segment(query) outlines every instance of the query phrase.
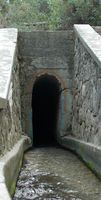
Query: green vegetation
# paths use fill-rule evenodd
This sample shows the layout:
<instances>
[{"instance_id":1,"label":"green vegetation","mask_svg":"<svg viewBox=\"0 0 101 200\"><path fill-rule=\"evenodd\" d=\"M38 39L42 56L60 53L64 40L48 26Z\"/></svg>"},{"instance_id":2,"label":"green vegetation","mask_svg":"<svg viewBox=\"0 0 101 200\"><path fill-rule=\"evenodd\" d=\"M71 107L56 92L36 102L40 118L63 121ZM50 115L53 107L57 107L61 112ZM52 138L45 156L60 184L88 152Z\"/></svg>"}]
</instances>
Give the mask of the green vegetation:
<instances>
[{"instance_id":1,"label":"green vegetation","mask_svg":"<svg viewBox=\"0 0 101 200\"><path fill-rule=\"evenodd\" d=\"M0 25L1 27L5 25L6 23L6 18L8 11L8 3L7 5L6 0L0 0Z\"/></svg>"},{"instance_id":2,"label":"green vegetation","mask_svg":"<svg viewBox=\"0 0 101 200\"><path fill-rule=\"evenodd\" d=\"M72 0L68 1L67 6L65 6L65 11L63 15L63 24L68 27L69 25L69 27L73 25L74 23L83 24L87 24L87 23L91 25L101 25L101 6L100 4L96 4L95 1L89 0L73 0L71 1Z\"/></svg>"},{"instance_id":3,"label":"green vegetation","mask_svg":"<svg viewBox=\"0 0 101 200\"><path fill-rule=\"evenodd\" d=\"M83 24L88 23L91 25L101 25L101 5L98 0L9 0L8 4L6 0L0 0L0 24L5 24L10 27L16 27L20 29L27 29L25 30L34 29L50 29L56 30L67 29L72 27L74 23L79 23Z\"/></svg>"}]
</instances>

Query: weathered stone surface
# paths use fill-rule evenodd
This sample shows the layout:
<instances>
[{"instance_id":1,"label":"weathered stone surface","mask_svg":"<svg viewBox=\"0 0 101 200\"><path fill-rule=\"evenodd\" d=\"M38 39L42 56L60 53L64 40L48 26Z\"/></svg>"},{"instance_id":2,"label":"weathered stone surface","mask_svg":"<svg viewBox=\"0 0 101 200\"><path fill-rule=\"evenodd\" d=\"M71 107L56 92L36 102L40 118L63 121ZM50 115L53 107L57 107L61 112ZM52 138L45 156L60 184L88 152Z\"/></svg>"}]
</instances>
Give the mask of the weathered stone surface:
<instances>
[{"instance_id":1,"label":"weathered stone surface","mask_svg":"<svg viewBox=\"0 0 101 200\"><path fill-rule=\"evenodd\" d=\"M94 30L90 25L74 25L74 29L81 41L84 47L87 49L88 53L90 53L90 54L98 65L100 65L101 63L101 38L99 34L95 31Z\"/></svg>"},{"instance_id":2,"label":"weathered stone surface","mask_svg":"<svg viewBox=\"0 0 101 200\"><path fill-rule=\"evenodd\" d=\"M27 33L21 32L19 33L18 48L19 52L20 74L21 96L21 106L22 124L23 132L30 134L28 135L33 135L32 130L32 110L31 106L32 92L33 86L37 77L39 77L44 74L54 75L59 82L61 86L61 90L59 110L58 125L58 131L62 136L67 134L67 130L71 130L72 116L72 91L73 69L73 64L74 44L73 31L58 31L54 32L44 31L36 31L34 32ZM68 131L68 135L69 133L71 131Z\"/></svg>"},{"instance_id":3,"label":"weathered stone surface","mask_svg":"<svg viewBox=\"0 0 101 200\"><path fill-rule=\"evenodd\" d=\"M3 92L7 95L3 97L6 101L6 107L2 109L0 109L0 154L3 154L7 152L8 149L9 151L12 147L18 140L21 136L22 131L21 126L21 118L20 99L20 94L19 75L19 66L17 58L17 56L15 36L17 37L17 33L15 29L9 29L5 30L0 30L0 32L2 32L4 39L4 45L7 39L8 45L9 43L11 44L9 53L5 53L8 48L4 50L4 59L8 58L6 57L8 56L11 62L9 64L9 69L7 72L6 63L3 63L5 70L3 68L3 73L7 73L5 74L7 75L5 80L6 81L6 85L3 85L4 87ZM0 70L0 75L2 75L2 70L1 72ZM2 82L2 80L0 77L0 81ZM2 86L2 85L0 85L0 89ZM11 41L11 42L9 41L10 39ZM3 46L3 41L2 44ZM0 101L1 103L1 98ZM16 55L15 53L16 51ZM6 90L6 94L5 92Z\"/></svg>"},{"instance_id":4,"label":"weathered stone surface","mask_svg":"<svg viewBox=\"0 0 101 200\"><path fill-rule=\"evenodd\" d=\"M96 146L101 146L101 45L100 43L101 39L100 35L97 35L92 28L87 25L81 26L77 25L76 28L75 55L75 63L73 63L74 55L74 45L73 32L69 31L45 32L47 31L39 32L41 31L30 33L19 33L18 48L18 53L16 47L17 31L14 29L0 30L1 35L0 42L1 40L0 55L1 60L0 63L0 155L4 154L14 146L21 137L22 131L30 136L33 134L32 125L32 107L31 109L32 92L33 86L37 78L44 74L55 76L61 86L61 90L57 128L59 133L57 137L62 145L66 147L68 145L69 148L75 150L89 165L88 159L93 160L94 170L101 174L100 166L101 162L100 155L100 149ZM1 173L0 177L0 182L2 190L6 190L6 196L4 197L9 199L9 195L5 186L4 176ZM63 136L72 136L73 138L64 138ZM0 173L3 164L1 161ZM11 179L11 171L9 171L9 176ZM21 95L21 108L20 105L20 93ZM85 149L82 155L82 147ZM18 63L17 54L20 58ZM7 182L9 190L10 192L10 187ZM3 47L3 41L5 45ZM22 128L21 125L21 120L22 122ZM62 141L60 136L62 136Z\"/></svg>"},{"instance_id":5,"label":"weathered stone surface","mask_svg":"<svg viewBox=\"0 0 101 200\"><path fill-rule=\"evenodd\" d=\"M5 107L6 107L7 103L8 92L11 78L12 69L13 65L13 61L15 53L16 48L17 36L17 29L1 29L0 32L0 107L1 109Z\"/></svg>"},{"instance_id":6,"label":"weathered stone surface","mask_svg":"<svg viewBox=\"0 0 101 200\"><path fill-rule=\"evenodd\" d=\"M100 51L101 43L100 45L101 36L94 32L94 30L87 25L81 26L77 25L76 27L75 25L76 31L75 52L75 57L74 78L74 85L73 112L73 122L72 126L73 134L75 137L83 140L87 142L90 142L97 145L101 145L101 138L100 140L101 129L100 124L99 126L101 120L100 116L101 104L101 89L100 68L101 66L100 57L98 53ZM99 41L99 45L98 42L95 41ZM93 44L95 44L95 48L94 46ZM92 55L94 54L95 56Z\"/></svg>"}]
</instances>

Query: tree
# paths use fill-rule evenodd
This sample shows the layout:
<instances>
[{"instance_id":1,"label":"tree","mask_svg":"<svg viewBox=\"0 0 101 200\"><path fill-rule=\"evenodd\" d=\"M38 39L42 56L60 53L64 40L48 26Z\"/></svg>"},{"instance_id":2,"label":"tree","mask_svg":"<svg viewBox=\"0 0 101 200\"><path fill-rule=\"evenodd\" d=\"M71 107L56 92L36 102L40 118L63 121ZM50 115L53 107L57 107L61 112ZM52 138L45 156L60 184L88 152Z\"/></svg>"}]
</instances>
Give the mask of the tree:
<instances>
[{"instance_id":1,"label":"tree","mask_svg":"<svg viewBox=\"0 0 101 200\"><path fill-rule=\"evenodd\" d=\"M101 0L8 0L0 0L0 19L4 18L9 19L8 21L8 25L14 27L20 28L23 29L25 24L32 24L38 22L43 22L43 21L47 23L49 29L65 29L72 28L73 24L76 23L88 23L91 25L101 25Z\"/></svg>"},{"instance_id":2,"label":"tree","mask_svg":"<svg viewBox=\"0 0 101 200\"><path fill-rule=\"evenodd\" d=\"M7 0L0 0L0 25L5 26L6 22L6 18L8 11L8 5L6 1Z\"/></svg>"}]
</instances>

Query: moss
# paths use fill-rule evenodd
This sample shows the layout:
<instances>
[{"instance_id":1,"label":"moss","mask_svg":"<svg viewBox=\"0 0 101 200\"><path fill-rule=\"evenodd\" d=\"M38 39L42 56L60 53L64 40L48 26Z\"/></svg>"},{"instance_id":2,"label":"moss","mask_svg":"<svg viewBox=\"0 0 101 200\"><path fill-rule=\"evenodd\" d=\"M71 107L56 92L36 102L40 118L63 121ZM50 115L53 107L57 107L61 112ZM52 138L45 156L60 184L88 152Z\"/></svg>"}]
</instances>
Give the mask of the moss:
<instances>
[{"instance_id":1,"label":"moss","mask_svg":"<svg viewBox=\"0 0 101 200\"><path fill-rule=\"evenodd\" d=\"M95 168L93 163L91 162L87 162L87 164L88 168L89 168L94 171L94 167Z\"/></svg>"},{"instance_id":2,"label":"moss","mask_svg":"<svg viewBox=\"0 0 101 200\"><path fill-rule=\"evenodd\" d=\"M93 162L87 162L86 164L88 168L90 168L101 181L101 171L97 170L97 169L94 164Z\"/></svg>"},{"instance_id":3,"label":"moss","mask_svg":"<svg viewBox=\"0 0 101 200\"><path fill-rule=\"evenodd\" d=\"M10 191L9 191L11 196L13 197L14 194L16 189L16 184L19 173L21 168L23 159L21 159L19 163L19 165L16 171L16 177L14 177L13 181L10 187Z\"/></svg>"},{"instance_id":4,"label":"moss","mask_svg":"<svg viewBox=\"0 0 101 200\"><path fill-rule=\"evenodd\" d=\"M13 181L12 186L11 184L10 195L13 196L14 195L16 187L16 181Z\"/></svg>"}]
</instances>

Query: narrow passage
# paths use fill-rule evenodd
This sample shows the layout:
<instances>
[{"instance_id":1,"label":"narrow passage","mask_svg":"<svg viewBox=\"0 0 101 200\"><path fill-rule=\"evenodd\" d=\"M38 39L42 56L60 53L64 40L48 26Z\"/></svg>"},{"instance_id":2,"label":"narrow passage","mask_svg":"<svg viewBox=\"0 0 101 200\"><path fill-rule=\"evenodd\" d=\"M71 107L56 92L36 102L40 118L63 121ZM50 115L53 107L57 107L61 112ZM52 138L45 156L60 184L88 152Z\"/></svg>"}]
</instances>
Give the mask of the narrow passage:
<instances>
[{"instance_id":1,"label":"narrow passage","mask_svg":"<svg viewBox=\"0 0 101 200\"><path fill-rule=\"evenodd\" d=\"M54 199L63 200L101 200L101 183L91 171L73 154L70 152L60 148L52 147L48 147L46 148L37 148L32 151L29 151L25 154L24 159L23 167L22 168L17 185L16 191L13 200L56 200Z\"/></svg>"},{"instance_id":2,"label":"narrow passage","mask_svg":"<svg viewBox=\"0 0 101 200\"><path fill-rule=\"evenodd\" d=\"M58 81L54 76L50 75L43 75L37 79L33 87L32 98L32 115L33 133L33 145L36 146L41 146L55 144L56 142L57 125L58 117L59 98L60 92L59 94L60 86Z\"/></svg>"}]
</instances>

